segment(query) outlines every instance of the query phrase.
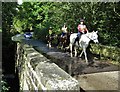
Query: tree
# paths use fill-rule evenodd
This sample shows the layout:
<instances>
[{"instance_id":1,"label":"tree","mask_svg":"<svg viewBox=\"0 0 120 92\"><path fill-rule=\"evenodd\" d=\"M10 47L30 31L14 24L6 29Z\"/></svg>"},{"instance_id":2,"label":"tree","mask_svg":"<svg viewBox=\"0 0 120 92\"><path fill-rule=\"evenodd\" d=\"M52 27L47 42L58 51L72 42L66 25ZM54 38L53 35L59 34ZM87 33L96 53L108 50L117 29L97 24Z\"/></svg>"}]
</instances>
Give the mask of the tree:
<instances>
[{"instance_id":1,"label":"tree","mask_svg":"<svg viewBox=\"0 0 120 92\"><path fill-rule=\"evenodd\" d=\"M22 30L30 29L34 26L36 29L35 33L40 35L36 35L37 38L42 37L43 39L43 35L46 35L49 27L52 26L54 32L59 33L60 33L61 27L62 27L64 23L66 23L69 31L75 30L73 31L76 32L77 32L77 26L79 23L81 18L85 18L85 22L90 32L94 30L94 31L98 30L99 31L100 43L108 45L111 45L116 46L120 44L119 39L119 34L115 34L120 32L119 29L119 24L120 26L119 19L120 21L119 7L119 3L112 2L108 3L98 2L59 2L24 2L22 5L18 6L18 14L14 19L14 26L17 31L22 32L24 31ZM114 35L114 39L113 37Z\"/></svg>"},{"instance_id":2,"label":"tree","mask_svg":"<svg viewBox=\"0 0 120 92\"><path fill-rule=\"evenodd\" d=\"M16 43L12 42L11 37L16 34L16 33L11 30L13 26L12 23L13 25L13 17L15 16L16 12L16 5L17 5L16 3L8 2L2 2L2 61L3 67L2 67L4 72L2 73L8 73L6 72L13 73L15 71L14 68L10 69L8 69L8 64L9 66L9 68L14 67L15 67L13 63L15 55L15 44Z\"/></svg>"}]
</instances>

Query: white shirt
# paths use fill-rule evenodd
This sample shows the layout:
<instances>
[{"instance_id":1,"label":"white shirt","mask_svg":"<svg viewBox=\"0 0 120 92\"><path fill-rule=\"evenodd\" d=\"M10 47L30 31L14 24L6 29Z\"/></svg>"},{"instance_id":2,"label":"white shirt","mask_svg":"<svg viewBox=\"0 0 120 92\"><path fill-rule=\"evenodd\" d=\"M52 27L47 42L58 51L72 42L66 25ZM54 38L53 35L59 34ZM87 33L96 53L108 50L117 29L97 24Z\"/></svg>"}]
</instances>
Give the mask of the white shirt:
<instances>
[{"instance_id":1,"label":"white shirt","mask_svg":"<svg viewBox=\"0 0 120 92\"><path fill-rule=\"evenodd\" d=\"M62 27L62 31L65 33L67 33L67 27Z\"/></svg>"}]
</instances>

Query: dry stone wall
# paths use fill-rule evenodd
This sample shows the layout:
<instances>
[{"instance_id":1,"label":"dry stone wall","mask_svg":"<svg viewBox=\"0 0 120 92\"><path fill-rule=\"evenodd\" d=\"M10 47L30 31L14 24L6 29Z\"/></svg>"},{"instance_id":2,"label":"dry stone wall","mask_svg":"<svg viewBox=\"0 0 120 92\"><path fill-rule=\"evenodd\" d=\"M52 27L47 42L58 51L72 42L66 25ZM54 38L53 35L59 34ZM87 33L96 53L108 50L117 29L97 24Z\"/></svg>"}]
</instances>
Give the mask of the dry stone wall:
<instances>
[{"instance_id":1,"label":"dry stone wall","mask_svg":"<svg viewBox=\"0 0 120 92\"><path fill-rule=\"evenodd\" d=\"M73 78L63 70L54 63L52 62L43 55L40 53L39 53L31 46L21 43L17 43L17 58L16 67L18 71L19 75L20 85L20 90L30 90L28 91L36 90L36 92L42 90L42 92L49 92L47 91L52 90L52 92L60 91L61 90L66 92L67 91L80 92L80 87L78 81Z\"/></svg>"}]
</instances>

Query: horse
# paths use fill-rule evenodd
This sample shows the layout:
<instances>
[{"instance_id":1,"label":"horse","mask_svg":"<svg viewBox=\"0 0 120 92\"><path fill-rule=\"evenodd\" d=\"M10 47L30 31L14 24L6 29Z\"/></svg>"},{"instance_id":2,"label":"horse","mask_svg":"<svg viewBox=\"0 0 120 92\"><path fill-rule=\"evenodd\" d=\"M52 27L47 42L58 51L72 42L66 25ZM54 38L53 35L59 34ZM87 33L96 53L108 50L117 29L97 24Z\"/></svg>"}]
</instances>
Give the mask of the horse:
<instances>
[{"instance_id":1,"label":"horse","mask_svg":"<svg viewBox=\"0 0 120 92\"><path fill-rule=\"evenodd\" d=\"M52 35L47 35L46 38L48 45L47 43L48 47L52 47L52 41L58 36L55 34L50 34Z\"/></svg>"},{"instance_id":2,"label":"horse","mask_svg":"<svg viewBox=\"0 0 120 92\"><path fill-rule=\"evenodd\" d=\"M60 45L60 48L65 50L66 47L69 46L69 42L70 44L69 40L70 36L70 32L66 33L68 34L65 34L62 38L61 35L58 35L57 39L58 41L57 46L59 47Z\"/></svg>"},{"instance_id":3,"label":"horse","mask_svg":"<svg viewBox=\"0 0 120 92\"><path fill-rule=\"evenodd\" d=\"M97 36L98 31L94 32L93 30L93 32L89 32L85 34L82 34L80 38L79 37L79 42L77 43L78 42L74 43L74 42L77 36L77 33L74 33L70 35L70 46L69 44L70 48L70 53L72 58L73 57L72 50L74 45L75 54L75 58L77 55L77 47L81 47L82 49L82 53L81 51L80 58L82 56L83 52L84 52L86 63L88 64L87 54L86 53L86 49L88 46L91 40L95 43L99 43L98 40L98 34Z\"/></svg>"}]
</instances>

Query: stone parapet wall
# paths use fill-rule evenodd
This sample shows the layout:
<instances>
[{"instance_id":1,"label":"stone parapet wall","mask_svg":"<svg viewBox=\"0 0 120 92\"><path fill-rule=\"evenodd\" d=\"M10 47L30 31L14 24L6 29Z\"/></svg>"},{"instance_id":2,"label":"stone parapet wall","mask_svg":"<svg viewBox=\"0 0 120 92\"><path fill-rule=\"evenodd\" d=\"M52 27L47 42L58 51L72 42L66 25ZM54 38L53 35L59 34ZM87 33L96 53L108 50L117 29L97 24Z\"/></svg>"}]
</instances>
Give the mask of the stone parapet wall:
<instances>
[{"instance_id":1,"label":"stone parapet wall","mask_svg":"<svg viewBox=\"0 0 120 92\"><path fill-rule=\"evenodd\" d=\"M80 87L78 81L73 78L63 70L54 63L48 59L43 55L40 53L39 53L31 46L21 43L17 43L17 58L16 67L18 71L19 75L20 85L20 90L30 90L28 91L36 90L36 92L40 90L42 90L46 92L50 90L52 90L52 92L61 90L70 91L72 90L74 92L80 92Z\"/></svg>"}]
</instances>

